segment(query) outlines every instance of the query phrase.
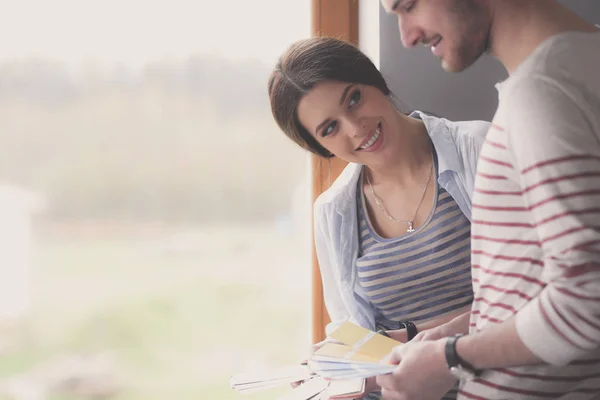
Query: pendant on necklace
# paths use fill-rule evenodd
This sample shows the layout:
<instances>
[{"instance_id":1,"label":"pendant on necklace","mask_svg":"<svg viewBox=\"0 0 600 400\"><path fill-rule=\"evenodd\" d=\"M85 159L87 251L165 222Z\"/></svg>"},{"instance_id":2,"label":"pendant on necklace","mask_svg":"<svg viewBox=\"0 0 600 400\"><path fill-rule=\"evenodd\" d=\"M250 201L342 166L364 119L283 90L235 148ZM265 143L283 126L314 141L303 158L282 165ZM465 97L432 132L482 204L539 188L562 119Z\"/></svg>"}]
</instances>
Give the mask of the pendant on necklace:
<instances>
[{"instance_id":1,"label":"pendant on necklace","mask_svg":"<svg viewBox=\"0 0 600 400\"><path fill-rule=\"evenodd\" d=\"M407 230L408 233L413 233L415 231L413 227L413 223L414 222L410 221L408 223L409 226Z\"/></svg>"}]
</instances>

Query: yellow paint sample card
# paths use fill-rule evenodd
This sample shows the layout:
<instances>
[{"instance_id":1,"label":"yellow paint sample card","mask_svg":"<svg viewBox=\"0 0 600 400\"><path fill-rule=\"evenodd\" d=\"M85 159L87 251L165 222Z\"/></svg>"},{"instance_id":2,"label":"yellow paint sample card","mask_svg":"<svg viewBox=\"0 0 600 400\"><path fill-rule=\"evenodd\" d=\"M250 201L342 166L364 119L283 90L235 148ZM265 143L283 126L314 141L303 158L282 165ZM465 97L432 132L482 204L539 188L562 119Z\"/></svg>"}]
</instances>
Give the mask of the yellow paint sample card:
<instances>
[{"instance_id":1,"label":"yellow paint sample card","mask_svg":"<svg viewBox=\"0 0 600 400\"><path fill-rule=\"evenodd\" d=\"M327 360L336 360L340 361L342 360L360 363L378 363L381 359L365 354L356 352L353 347L344 344L330 343L325 343L322 347L315 352L311 359L324 361Z\"/></svg>"},{"instance_id":2,"label":"yellow paint sample card","mask_svg":"<svg viewBox=\"0 0 600 400\"><path fill-rule=\"evenodd\" d=\"M345 322L328 336L353 348L356 353L374 357L379 361L390 353L393 348L403 343L349 322Z\"/></svg>"}]
</instances>

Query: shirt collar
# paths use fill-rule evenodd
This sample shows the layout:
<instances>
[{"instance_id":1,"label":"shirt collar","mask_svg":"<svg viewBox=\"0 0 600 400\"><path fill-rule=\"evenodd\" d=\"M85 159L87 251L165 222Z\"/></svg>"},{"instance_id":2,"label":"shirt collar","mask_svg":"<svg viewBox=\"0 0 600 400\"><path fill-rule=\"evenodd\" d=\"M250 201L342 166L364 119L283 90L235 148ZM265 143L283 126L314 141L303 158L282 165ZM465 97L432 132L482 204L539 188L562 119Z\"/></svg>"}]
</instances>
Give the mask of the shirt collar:
<instances>
[{"instance_id":1,"label":"shirt collar","mask_svg":"<svg viewBox=\"0 0 600 400\"><path fill-rule=\"evenodd\" d=\"M414 111L408 116L415 118L421 119L423 122L431 139L437 155L438 163L438 172L440 176L447 171L461 172L463 168L457 151L457 147L450 130L449 123L452 123L446 119L428 115L421 111Z\"/></svg>"}]
</instances>

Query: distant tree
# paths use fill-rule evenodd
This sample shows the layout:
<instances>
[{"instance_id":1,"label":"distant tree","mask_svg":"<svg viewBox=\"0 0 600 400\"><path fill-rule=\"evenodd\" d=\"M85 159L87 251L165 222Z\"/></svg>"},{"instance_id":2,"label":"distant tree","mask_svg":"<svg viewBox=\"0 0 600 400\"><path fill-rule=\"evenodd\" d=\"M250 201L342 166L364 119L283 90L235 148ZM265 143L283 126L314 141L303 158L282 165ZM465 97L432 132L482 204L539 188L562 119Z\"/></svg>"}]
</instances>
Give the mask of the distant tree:
<instances>
[{"instance_id":1,"label":"distant tree","mask_svg":"<svg viewBox=\"0 0 600 400\"><path fill-rule=\"evenodd\" d=\"M49 215L54 218L78 218L99 217L176 220L253 219L273 218L288 211L291 201L289 195L304 175L303 155L277 129L268 110L266 83L269 67L257 61L235 61L205 56L197 56L180 63L170 62L151 62L139 73L121 66L107 69L91 64L78 71L69 71L65 65L46 60L29 60L0 64L0 179L18 182L47 194ZM290 165L285 170L273 165Z\"/></svg>"}]
</instances>

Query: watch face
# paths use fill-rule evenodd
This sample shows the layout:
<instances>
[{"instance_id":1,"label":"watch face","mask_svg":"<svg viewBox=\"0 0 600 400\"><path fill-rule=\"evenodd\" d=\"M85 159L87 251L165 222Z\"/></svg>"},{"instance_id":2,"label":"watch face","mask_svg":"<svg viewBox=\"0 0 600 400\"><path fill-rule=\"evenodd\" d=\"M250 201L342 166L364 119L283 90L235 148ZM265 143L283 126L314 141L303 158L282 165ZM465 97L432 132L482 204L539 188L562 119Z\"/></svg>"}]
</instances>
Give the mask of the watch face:
<instances>
[{"instance_id":1,"label":"watch face","mask_svg":"<svg viewBox=\"0 0 600 400\"><path fill-rule=\"evenodd\" d=\"M475 374L471 371L466 369L459 366L455 366L450 368L450 371L452 375L461 380L471 380L475 378Z\"/></svg>"}]
</instances>

